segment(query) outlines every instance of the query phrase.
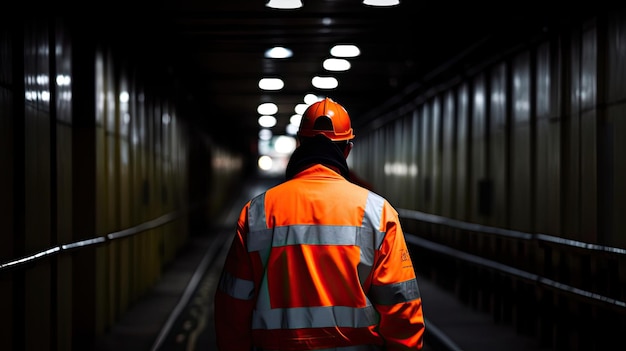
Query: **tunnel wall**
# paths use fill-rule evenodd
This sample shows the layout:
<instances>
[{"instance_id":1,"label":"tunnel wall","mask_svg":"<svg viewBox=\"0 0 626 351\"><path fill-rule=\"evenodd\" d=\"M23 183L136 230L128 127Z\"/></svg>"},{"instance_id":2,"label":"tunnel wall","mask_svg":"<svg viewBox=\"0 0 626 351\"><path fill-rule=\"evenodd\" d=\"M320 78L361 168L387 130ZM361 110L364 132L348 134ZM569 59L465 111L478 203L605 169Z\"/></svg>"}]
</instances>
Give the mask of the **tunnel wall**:
<instances>
[{"instance_id":1,"label":"tunnel wall","mask_svg":"<svg viewBox=\"0 0 626 351\"><path fill-rule=\"evenodd\" d=\"M0 28L0 218L3 228L0 238L0 337L4 349L27 350L86 350L92 348L94 340L112 327L128 309L158 281L164 268L175 259L193 235L210 235L208 229L221 204L241 178L242 156L214 142L210 136L190 126L189 119L181 113L175 92L164 87L175 86L165 75L160 86L152 84L143 62L111 43L81 33L85 28L47 16L23 21L4 21Z\"/></svg>"},{"instance_id":2,"label":"tunnel wall","mask_svg":"<svg viewBox=\"0 0 626 351\"><path fill-rule=\"evenodd\" d=\"M351 156L351 166L403 212L435 215L450 222L484 226L484 231L461 230L454 226L403 219L407 232L472 255L530 273L536 279L529 281L488 269L474 269L453 257L443 260L424 251L415 251L416 260L423 265L423 274L447 286L468 304L492 314L495 320L509 322L541 339L546 345L565 350L603 349L618 338L625 325L623 303L626 299L626 216L626 163L624 158L626 127L626 14L623 10L603 14L570 26L527 37L492 56L484 56L475 66L449 67L449 74L415 92L362 127ZM580 299L583 294L603 297L614 303L599 307L593 299ZM579 294L548 287L542 282L556 282ZM489 234L498 231L521 233L519 238ZM576 326L575 319L595 327Z\"/></svg>"}]
</instances>

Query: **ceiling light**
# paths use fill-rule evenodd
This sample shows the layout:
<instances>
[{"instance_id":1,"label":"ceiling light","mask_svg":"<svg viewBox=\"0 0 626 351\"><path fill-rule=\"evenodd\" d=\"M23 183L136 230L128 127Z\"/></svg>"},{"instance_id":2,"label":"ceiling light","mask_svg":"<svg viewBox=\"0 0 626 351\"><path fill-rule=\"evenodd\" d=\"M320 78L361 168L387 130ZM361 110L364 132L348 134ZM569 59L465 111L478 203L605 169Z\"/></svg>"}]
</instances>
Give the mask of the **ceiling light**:
<instances>
[{"instance_id":1,"label":"ceiling light","mask_svg":"<svg viewBox=\"0 0 626 351\"><path fill-rule=\"evenodd\" d=\"M332 77L324 77L316 76L312 79L312 83L314 87L321 89L333 89L337 87L338 86L338 82L336 78Z\"/></svg>"},{"instance_id":2,"label":"ceiling light","mask_svg":"<svg viewBox=\"0 0 626 351\"><path fill-rule=\"evenodd\" d=\"M279 78L263 78L259 81L258 85L260 89L265 90L279 90L283 88L284 86L284 82Z\"/></svg>"},{"instance_id":3,"label":"ceiling light","mask_svg":"<svg viewBox=\"0 0 626 351\"><path fill-rule=\"evenodd\" d=\"M398 0L364 0L362 4L373 6L383 6L381 7L388 6L394 6L399 4L401 2Z\"/></svg>"},{"instance_id":4,"label":"ceiling light","mask_svg":"<svg viewBox=\"0 0 626 351\"><path fill-rule=\"evenodd\" d=\"M282 135L276 137L276 139L274 145L275 150L279 153L288 154L292 153L295 149L296 145L296 139L290 136Z\"/></svg>"},{"instance_id":5,"label":"ceiling light","mask_svg":"<svg viewBox=\"0 0 626 351\"><path fill-rule=\"evenodd\" d=\"M337 57L355 57L360 55L360 51L358 47L356 45L348 44L338 44L340 45L335 45L330 51L330 55Z\"/></svg>"},{"instance_id":6,"label":"ceiling light","mask_svg":"<svg viewBox=\"0 0 626 351\"><path fill-rule=\"evenodd\" d=\"M309 105L302 103L304 104L297 104L294 109L294 111L297 113L295 114L303 115L305 111Z\"/></svg>"},{"instance_id":7,"label":"ceiling light","mask_svg":"<svg viewBox=\"0 0 626 351\"><path fill-rule=\"evenodd\" d=\"M291 50L287 48L278 46L269 49L265 51L265 54L264 54L266 58L272 58L277 59L288 58L292 56L293 54Z\"/></svg>"},{"instance_id":8,"label":"ceiling light","mask_svg":"<svg viewBox=\"0 0 626 351\"><path fill-rule=\"evenodd\" d=\"M326 70L331 71L344 71L349 70L351 66L350 62L344 59L330 58L328 59L327 59L323 62L323 66Z\"/></svg>"},{"instance_id":9,"label":"ceiling light","mask_svg":"<svg viewBox=\"0 0 626 351\"><path fill-rule=\"evenodd\" d=\"M264 103L260 105L259 105L257 109L257 112L261 115L273 115L277 113L278 112L278 108L276 104L272 103Z\"/></svg>"},{"instance_id":10,"label":"ceiling light","mask_svg":"<svg viewBox=\"0 0 626 351\"><path fill-rule=\"evenodd\" d=\"M315 102L323 100L324 98L311 93L307 94L306 94L303 100L305 103L309 105L315 103Z\"/></svg>"},{"instance_id":11,"label":"ceiling light","mask_svg":"<svg viewBox=\"0 0 626 351\"><path fill-rule=\"evenodd\" d=\"M270 128L275 126L277 122L276 118L273 116L267 115L263 115L259 117L258 122L258 123L261 127Z\"/></svg>"},{"instance_id":12,"label":"ceiling light","mask_svg":"<svg viewBox=\"0 0 626 351\"><path fill-rule=\"evenodd\" d=\"M290 135L297 135L297 132L299 128L299 124L297 125L291 123L287 125L285 129L286 133Z\"/></svg>"},{"instance_id":13,"label":"ceiling light","mask_svg":"<svg viewBox=\"0 0 626 351\"><path fill-rule=\"evenodd\" d=\"M265 5L268 7L278 9L295 9L300 8L304 5L302 5L302 1L298 0L271 0Z\"/></svg>"},{"instance_id":14,"label":"ceiling light","mask_svg":"<svg viewBox=\"0 0 626 351\"><path fill-rule=\"evenodd\" d=\"M290 124L294 125L299 126L301 122L302 116L301 114L295 114L291 116L289 120Z\"/></svg>"},{"instance_id":15,"label":"ceiling light","mask_svg":"<svg viewBox=\"0 0 626 351\"><path fill-rule=\"evenodd\" d=\"M260 140L270 140L273 135L273 133L268 129L264 128L260 130L258 135Z\"/></svg>"}]
</instances>

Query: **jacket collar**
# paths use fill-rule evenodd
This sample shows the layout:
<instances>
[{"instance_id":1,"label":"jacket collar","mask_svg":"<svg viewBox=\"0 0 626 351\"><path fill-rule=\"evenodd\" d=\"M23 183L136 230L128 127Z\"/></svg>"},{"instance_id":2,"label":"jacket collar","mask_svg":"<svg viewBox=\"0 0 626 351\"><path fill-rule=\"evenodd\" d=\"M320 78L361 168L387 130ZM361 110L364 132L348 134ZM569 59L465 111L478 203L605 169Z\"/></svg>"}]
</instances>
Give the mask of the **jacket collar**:
<instances>
[{"instance_id":1,"label":"jacket collar","mask_svg":"<svg viewBox=\"0 0 626 351\"><path fill-rule=\"evenodd\" d=\"M320 164L328 167L334 170L348 180L349 174L349 169L344 155L338 146L324 136L318 136L300 145L293 153L286 168L286 179L289 180L302 171L314 165Z\"/></svg>"}]
</instances>

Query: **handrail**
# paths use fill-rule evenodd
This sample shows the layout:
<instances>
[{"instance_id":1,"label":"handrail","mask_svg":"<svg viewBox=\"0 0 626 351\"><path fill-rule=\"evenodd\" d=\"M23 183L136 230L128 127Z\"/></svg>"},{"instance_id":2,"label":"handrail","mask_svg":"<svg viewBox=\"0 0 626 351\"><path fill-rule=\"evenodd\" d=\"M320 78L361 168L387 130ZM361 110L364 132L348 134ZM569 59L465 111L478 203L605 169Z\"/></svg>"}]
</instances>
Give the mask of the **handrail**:
<instances>
[{"instance_id":1,"label":"handrail","mask_svg":"<svg viewBox=\"0 0 626 351\"><path fill-rule=\"evenodd\" d=\"M413 234L405 233L407 241L412 244L453 257L461 260L493 269L504 273L510 275L519 277L528 281L533 281L541 285L547 286L558 290L576 295L585 299L593 300L595 302L607 304L613 307L626 308L626 302L577 288L531 273L491 260L490 260L442 245L419 237Z\"/></svg>"},{"instance_id":2,"label":"handrail","mask_svg":"<svg viewBox=\"0 0 626 351\"><path fill-rule=\"evenodd\" d=\"M421 238L414 234L406 233L407 242L457 259L461 259L467 262L483 266L510 275L564 292L576 295L581 298L586 299L620 308L626 308L626 302L574 287L522 270L498 262L474 255L437 243ZM534 239L540 241L555 243L566 246L604 252L621 255L626 255L626 250L618 248L586 243L573 240L565 239L543 234L533 234L465 222L412 210L402 209L397 209L400 218L408 218L435 224L440 224L459 229L486 233L526 240Z\"/></svg>"},{"instance_id":3,"label":"handrail","mask_svg":"<svg viewBox=\"0 0 626 351\"><path fill-rule=\"evenodd\" d=\"M574 248L580 248L590 250L603 252L620 255L626 255L626 249L587 243L579 241L557 237L545 234L537 233L529 233L471 223L413 210L398 208L397 210L401 218L405 218L418 220L435 224L439 224L458 229L498 235L500 236L526 240L536 240L542 242L553 243Z\"/></svg>"},{"instance_id":4,"label":"handrail","mask_svg":"<svg viewBox=\"0 0 626 351\"><path fill-rule=\"evenodd\" d=\"M105 235L66 244L63 244L49 248L27 256L0 264L0 274L4 271L48 257L69 251L91 246L98 246L110 241L134 235L163 225L181 217L185 211L180 210L168 213L146 222L115 232L109 233Z\"/></svg>"}]
</instances>

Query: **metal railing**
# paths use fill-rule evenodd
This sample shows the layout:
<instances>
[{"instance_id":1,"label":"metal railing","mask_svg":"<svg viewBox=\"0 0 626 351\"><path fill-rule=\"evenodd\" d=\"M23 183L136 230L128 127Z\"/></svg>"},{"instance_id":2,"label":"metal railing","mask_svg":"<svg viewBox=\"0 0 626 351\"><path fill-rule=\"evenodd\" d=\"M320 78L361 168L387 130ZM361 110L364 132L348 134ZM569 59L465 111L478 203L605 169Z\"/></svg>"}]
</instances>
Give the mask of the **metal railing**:
<instances>
[{"instance_id":1,"label":"metal railing","mask_svg":"<svg viewBox=\"0 0 626 351\"><path fill-rule=\"evenodd\" d=\"M28 255L21 258L1 263L0 266L0 273L12 269L46 258L82 248L99 246L111 241L132 236L163 225L173 221L183 216L185 211L174 211L135 226L101 236L69 243L59 245Z\"/></svg>"},{"instance_id":2,"label":"metal railing","mask_svg":"<svg viewBox=\"0 0 626 351\"><path fill-rule=\"evenodd\" d=\"M618 308L626 308L626 302L575 287L532 273L472 254L441 244L421 238L414 234L406 233L407 242L412 244L440 254L458 259L528 281L566 293L571 294L588 301L607 305ZM460 230L491 234L497 236L541 243L556 244L566 248L576 249L613 254L626 259L626 249L592 244L538 233L534 234L465 222L440 216L407 209L397 209L400 218L409 219L427 223L441 225Z\"/></svg>"}]
</instances>

